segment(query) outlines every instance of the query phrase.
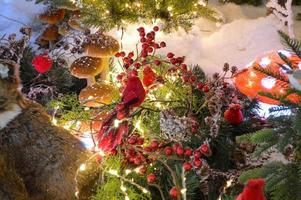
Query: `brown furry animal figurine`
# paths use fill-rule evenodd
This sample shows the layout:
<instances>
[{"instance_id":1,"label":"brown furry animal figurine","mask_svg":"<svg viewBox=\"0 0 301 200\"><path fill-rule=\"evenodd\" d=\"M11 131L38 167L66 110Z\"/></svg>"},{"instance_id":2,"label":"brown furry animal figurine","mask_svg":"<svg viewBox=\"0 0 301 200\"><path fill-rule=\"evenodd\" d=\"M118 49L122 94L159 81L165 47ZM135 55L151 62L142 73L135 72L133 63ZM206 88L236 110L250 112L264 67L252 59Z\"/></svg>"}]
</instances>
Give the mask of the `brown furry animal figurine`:
<instances>
[{"instance_id":1,"label":"brown furry animal figurine","mask_svg":"<svg viewBox=\"0 0 301 200\"><path fill-rule=\"evenodd\" d=\"M42 106L38 104L25 99L19 91L19 83L18 66L14 61L0 59L0 169L0 200L19 200L71 200L75 199L76 185L75 181L76 171L81 163L87 159L88 154L81 145L79 141L64 129L52 125L49 117L44 110Z\"/></svg>"}]
</instances>

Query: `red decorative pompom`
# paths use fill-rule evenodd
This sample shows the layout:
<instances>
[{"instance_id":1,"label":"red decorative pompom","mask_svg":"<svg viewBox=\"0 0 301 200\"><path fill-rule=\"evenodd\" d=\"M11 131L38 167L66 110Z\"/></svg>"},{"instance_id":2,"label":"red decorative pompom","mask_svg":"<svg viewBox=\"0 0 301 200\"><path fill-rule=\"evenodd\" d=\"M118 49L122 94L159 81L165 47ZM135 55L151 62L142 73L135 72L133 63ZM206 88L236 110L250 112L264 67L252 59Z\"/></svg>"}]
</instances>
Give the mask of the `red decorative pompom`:
<instances>
[{"instance_id":1,"label":"red decorative pompom","mask_svg":"<svg viewBox=\"0 0 301 200\"><path fill-rule=\"evenodd\" d=\"M244 189L242 193L238 196L236 200L266 200L265 196L264 195L263 189L264 189L265 182L264 180L260 178L261 179L250 179Z\"/></svg>"},{"instance_id":2,"label":"red decorative pompom","mask_svg":"<svg viewBox=\"0 0 301 200\"><path fill-rule=\"evenodd\" d=\"M36 56L32 61L32 64L37 72L41 73L42 74L47 72L51 69L53 62L49 57L48 55L40 55Z\"/></svg>"},{"instance_id":3,"label":"red decorative pompom","mask_svg":"<svg viewBox=\"0 0 301 200\"><path fill-rule=\"evenodd\" d=\"M238 104L233 104L225 111L224 115L224 119L228 122L233 125L238 125L242 123L244 119L243 112L242 114L241 106Z\"/></svg>"}]
</instances>

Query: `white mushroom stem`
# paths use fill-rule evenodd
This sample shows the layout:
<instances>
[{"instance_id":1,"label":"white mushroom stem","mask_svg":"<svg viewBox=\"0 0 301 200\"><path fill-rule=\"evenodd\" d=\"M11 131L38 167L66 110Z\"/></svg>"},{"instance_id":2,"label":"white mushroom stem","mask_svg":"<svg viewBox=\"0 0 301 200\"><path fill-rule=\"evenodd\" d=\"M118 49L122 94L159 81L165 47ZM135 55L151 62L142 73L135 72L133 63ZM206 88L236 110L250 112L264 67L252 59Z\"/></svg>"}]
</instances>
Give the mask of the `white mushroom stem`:
<instances>
[{"instance_id":1,"label":"white mushroom stem","mask_svg":"<svg viewBox=\"0 0 301 200\"><path fill-rule=\"evenodd\" d=\"M91 77L87 78L87 86L90 86L96 83L95 78L94 76L89 76Z\"/></svg>"},{"instance_id":2,"label":"white mushroom stem","mask_svg":"<svg viewBox=\"0 0 301 200\"><path fill-rule=\"evenodd\" d=\"M109 79L109 67L110 63L108 62L110 62L110 58L102 58L102 59L104 63L103 65L104 67L101 73L101 80L104 81L108 81Z\"/></svg>"}]
</instances>

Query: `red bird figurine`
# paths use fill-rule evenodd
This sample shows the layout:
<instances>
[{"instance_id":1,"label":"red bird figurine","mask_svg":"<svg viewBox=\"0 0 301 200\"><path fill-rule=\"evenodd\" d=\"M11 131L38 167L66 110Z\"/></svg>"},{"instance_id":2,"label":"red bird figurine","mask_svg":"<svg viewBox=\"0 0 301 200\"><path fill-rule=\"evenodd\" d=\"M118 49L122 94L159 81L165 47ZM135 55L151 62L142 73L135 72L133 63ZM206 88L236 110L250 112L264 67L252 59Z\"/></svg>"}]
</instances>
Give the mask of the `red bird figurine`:
<instances>
[{"instance_id":1,"label":"red bird figurine","mask_svg":"<svg viewBox=\"0 0 301 200\"><path fill-rule=\"evenodd\" d=\"M96 137L98 144L98 148L104 152L109 152L117 146L121 144L123 136L127 135L129 130L128 121L121 121L128 116L131 109L137 107L141 105L145 98L146 94L145 90L139 78L134 76L128 78L125 88L122 94L122 100L110 114L104 120L100 130ZM114 126L115 120L120 120L118 126Z\"/></svg>"},{"instance_id":2,"label":"red bird figurine","mask_svg":"<svg viewBox=\"0 0 301 200\"><path fill-rule=\"evenodd\" d=\"M242 193L240 193L236 200L266 200L265 196L264 195L264 187L265 183L264 179L258 178L260 179L250 179L244 189Z\"/></svg>"}]
</instances>

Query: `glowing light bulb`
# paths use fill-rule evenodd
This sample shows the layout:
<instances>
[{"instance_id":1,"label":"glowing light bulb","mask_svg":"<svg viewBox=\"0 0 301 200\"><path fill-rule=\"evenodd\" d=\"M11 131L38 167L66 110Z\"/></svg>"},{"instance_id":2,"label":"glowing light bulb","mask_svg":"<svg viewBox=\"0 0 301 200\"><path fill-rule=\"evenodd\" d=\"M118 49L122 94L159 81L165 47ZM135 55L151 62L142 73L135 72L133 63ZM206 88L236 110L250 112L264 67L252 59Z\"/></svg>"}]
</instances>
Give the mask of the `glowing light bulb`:
<instances>
[{"instance_id":1,"label":"glowing light bulb","mask_svg":"<svg viewBox=\"0 0 301 200\"><path fill-rule=\"evenodd\" d=\"M144 188L142 190L143 193L148 193L149 191Z\"/></svg>"},{"instance_id":2,"label":"glowing light bulb","mask_svg":"<svg viewBox=\"0 0 301 200\"><path fill-rule=\"evenodd\" d=\"M127 190L127 188L125 186L121 185L120 187L121 191L126 192Z\"/></svg>"},{"instance_id":3,"label":"glowing light bulb","mask_svg":"<svg viewBox=\"0 0 301 200\"><path fill-rule=\"evenodd\" d=\"M170 6L168 7L167 8L168 11L172 11L173 9L174 8Z\"/></svg>"},{"instance_id":4,"label":"glowing light bulb","mask_svg":"<svg viewBox=\"0 0 301 200\"><path fill-rule=\"evenodd\" d=\"M114 126L115 128L119 127L119 125L121 121L117 119L114 121Z\"/></svg>"},{"instance_id":5,"label":"glowing light bulb","mask_svg":"<svg viewBox=\"0 0 301 200\"><path fill-rule=\"evenodd\" d=\"M86 169L86 163L85 165L84 163L80 165L79 170L81 171L85 171Z\"/></svg>"},{"instance_id":6,"label":"glowing light bulb","mask_svg":"<svg viewBox=\"0 0 301 200\"><path fill-rule=\"evenodd\" d=\"M126 175L130 174L132 171L130 169L126 169L125 171Z\"/></svg>"},{"instance_id":7,"label":"glowing light bulb","mask_svg":"<svg viewBox=\"0 0 301 200\"><path fill-rule=\"evenodd\" d=\"M188 189L184 188L182 190L181 188L181 193L184 194L188 191L186 190Z\"/></svg>"},{"instance_id":8,"label":"glowing light bulb","mask_svg":"<svg viewBox=\"0 0 301 200\"><path fill-rule=\"evenodd\" d=\"M118 176L118 174L117 170L110 169L108 172L110 174L116 176Z\"/></svg>"}]
</instances>

